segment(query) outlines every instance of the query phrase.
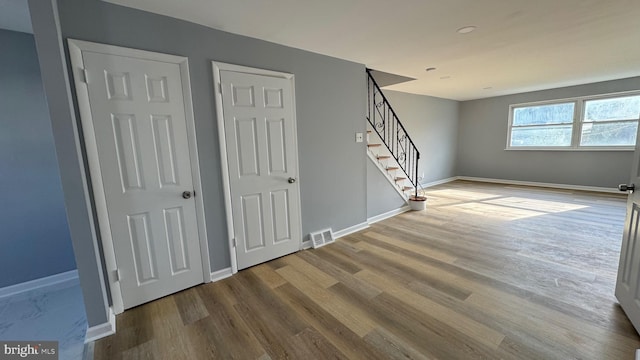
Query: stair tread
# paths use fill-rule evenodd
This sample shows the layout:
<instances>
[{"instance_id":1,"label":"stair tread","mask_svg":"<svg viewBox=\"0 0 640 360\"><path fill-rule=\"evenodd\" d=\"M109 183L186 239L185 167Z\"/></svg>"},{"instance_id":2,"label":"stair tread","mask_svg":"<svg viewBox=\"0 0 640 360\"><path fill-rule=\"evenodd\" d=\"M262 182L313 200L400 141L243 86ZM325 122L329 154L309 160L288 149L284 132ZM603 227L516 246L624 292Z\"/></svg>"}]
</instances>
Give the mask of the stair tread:
<instances>
[{"instance_id":1,"label":"stair tread","mask_svg":"<svg viewBox=\"0 0 640 360\"><path fill-rule=\"evenodd\" d=\"M367 130L367 133L372 133L372 130Z\"/></svg>"},{"instance_id":2,"label":"stair tread","mask_svg":"<svg viewBox=\"0 0 640 360\"><path fill-rule=\"evenodd\" d=\"M397 170L400 168L398 167L387 167L386 170L388 171L392 171Z\"/></svg>"},{"instance_id":3,"label":"stair tread","mask_svg":"<svg viewBox=\"0 0 640 360\"><path fill-rule=\"evenodd\" d=\"M377 155L377 159L387 159L391 158L391 156L383 155L379 155L378 157Z\"/></svg>"},{"instance_id":4,"label":"stair tread","mask_svg":"<svg viewBox=\"0 0 640 360\"><path fill-rule=\"evenodd\" d=\"M383 144L377 144L373 143L375 144L367 144L368 147L378 147L382 145Z\"/></svg>"},{"instance_id":5,"label":"stair tread","mask_svg":"<svg viewBox=\"0 0 640 360\"><path fill-rule=\"evenodd\" d=\"M405 186L404 188L403 186L403 191L411 190L415 189L413 187L409 186Z\"/></svg>"},{"instance_id":6,"label":"stair tread","mask_svg":"<svg viewBox=\"0 0 640 360\"><path fill-rule=\"evenodd\" d=\"M397 177L394 179L397 183L397 181L401 181L406 179L406 177Z\"/></svg>"}]
</instances>

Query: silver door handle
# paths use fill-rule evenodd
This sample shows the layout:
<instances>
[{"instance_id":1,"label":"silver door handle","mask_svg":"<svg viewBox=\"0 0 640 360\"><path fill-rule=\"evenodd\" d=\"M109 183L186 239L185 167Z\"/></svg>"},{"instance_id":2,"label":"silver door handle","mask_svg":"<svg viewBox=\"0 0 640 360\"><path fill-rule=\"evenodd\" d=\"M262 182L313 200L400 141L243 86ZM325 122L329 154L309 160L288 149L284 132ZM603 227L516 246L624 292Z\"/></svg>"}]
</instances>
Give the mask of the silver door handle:
<instances>
[{"instance_id":1,"label":"silver door handle","mask_svg":"<svg viewBox=\"0 0 640 360\"><path fill-rule=\"evenodd\" d=\"M296 179L292 177L291 176L288 180L288 183L292 184L296 182Z\"/></svg>"},{"instance_id":2,"label":"silver door handle","mask_svg":"<svg viewBox=\"0 0 640 360\"><path fill-rule=\"evenodd\" d=\"M190 191L185 191L182 193L182 197L185 199L190 199L192 196L192 192Z\"/></svg>"},{"instance_id":3,"label":"silver door handle","mask_svg":"<svg viewBox=\"0 0 640 360\"><path fill-rule=\"evenodd\" d=\"M631 184L629 185L625 184L621 184L618 186L618 190L623 192L627 192L628 191L633 192L635 189L635 184Z\"/></svg>"}]
</instances>

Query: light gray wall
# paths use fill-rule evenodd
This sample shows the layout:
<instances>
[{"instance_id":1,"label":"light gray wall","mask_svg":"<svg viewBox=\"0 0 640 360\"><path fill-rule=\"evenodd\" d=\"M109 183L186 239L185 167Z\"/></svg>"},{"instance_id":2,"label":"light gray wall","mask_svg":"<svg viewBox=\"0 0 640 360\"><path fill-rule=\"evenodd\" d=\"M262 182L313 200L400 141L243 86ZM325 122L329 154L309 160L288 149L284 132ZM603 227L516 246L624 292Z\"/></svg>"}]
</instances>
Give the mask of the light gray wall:
<instances>
[{"instance_id":1,"label":"light gray wall","mask_svg":"<svg viewBox=\"0 0 640 360\"><path fill-rule=\"evenodd\" d=\"M67 218L82 290L88 324L90 327L102 324L108 321L108 302L103 271L100 260L100 252L89 199L89 194L80 146L78 140L75 114L72 109L72 101L61 36L59 30L59 23L56 0L29 0L29 6L40 66L49 112L65 201Z\"/></svg>"},{"instance_id":2,"label":"light gray wall","mask_svg":"<svg viewBox=\"0 0 640 360\"><path fill-rule=\"evenodd\" d=\"M425 174L421 183L427 183L452 177L456 175L455 166L457 147L459 108L458 101L386 90L382 91L420 151L419 174Z\"/></svg>"},{"instance_id":3,"label":"light gray wall","mask_svg":"<svg viewBox=\"0 0 640 360\"><path fill-rule=\"evenodd\" d=\"M303 234L329 227L339 230L366 221L366 155L364 143L354 143L354 133L365 131L364 114L366 94L364 65L227 33L179 20L114 5L95 0L59 0L58 7L63 39L72 38L185 56L189 58L190 73L208 233L213 271L230 266L223 197L211 64L213 60L291 73L295 73ZM84 213L83 224L78 223L77 233L92 233L95 228L90 223L93 214L88 214L83 196L68 195L67 202L68 211ZM51 122L61 122L59 138L73 139L76 123L71 123L68 116L63 119L64 109L52 109L56 113ZM82 176L77 169L81 154L76 154L60 164L62 171L71 170L68 181L81 181ZM76 260L97 251L87 246L81 249L76 248ZM87 301L87 307L101 308L97 289L93 288L89 293L96 296L94 301ZM97 263L92 275L97 282L100 267ZM53 76L60 73L59 69L49 69ZM30 0L31 7L35 7L38 0Z\"/></svg>"},{"instance_id":4,"label":"light gray wall","mask_svg":"<svg viewBox=\"0 0 640 360\"><path fill-rule=\"evenodd\" d=\"M633 151L506 151L509 105L530 102L618 92L640 89L640 77L632 78L505 96L462 102L460 109L460 119L458 137L457 175L466 176L587 186L614 187L629 180Z\"/></svg>"},{"instance_id":5,"label":"light gray wall","mask_svg":"<svg viewBox=\"0 0 640 360\"><path fill-rule=\"evenodd\" d=\"M0 49L8 49L0 54L0 134L0 225L3 251L0 251L0 288L76 269L66 215L53 137L38 61L34 37L30 34L5 30L0 30Z\"/></svg>"},{"instance_id":6,"label":"light gray wall","mask_svg":"<svg viewBox=\"0 0 640 360\"><path fill-rule=\"evenodd\" d=\"M367 217L369 218L398 209L406 205L404 199L393 188L385 176L372 161L369 157L367 161Z\"/></svg>"}]
</instances>

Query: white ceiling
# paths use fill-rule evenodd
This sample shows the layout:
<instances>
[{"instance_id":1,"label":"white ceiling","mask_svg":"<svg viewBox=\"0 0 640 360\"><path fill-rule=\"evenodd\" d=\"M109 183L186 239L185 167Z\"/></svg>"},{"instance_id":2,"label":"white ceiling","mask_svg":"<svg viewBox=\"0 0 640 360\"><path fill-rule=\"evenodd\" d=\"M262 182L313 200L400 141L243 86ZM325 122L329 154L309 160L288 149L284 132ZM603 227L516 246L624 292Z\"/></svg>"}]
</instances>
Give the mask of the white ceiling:
<instances>
[{"instance_id":1,"label":"white ceiling","mask_svg":"<svg viewBox=\"0 0 640 360\"><path fill-rule=\"evenodd\" d=\"M472 99L636 76L640 75L640 0L327 0L106 0L114 3L187 20L214 28L362 63L371 68L418 79L410 82L389 86L394 90L460 100ZM468 25L477 26L477 31L464 35L457 33L457 29ZM436 67L437 71L425 72L426 67Z\"/></svg>"},{"instance_id":2,"label":"white ceiling","mask_svg":"<svg viewBox=\"0 0 640 360\"><path fill-rule=\"evenodd\" d=\"M0 0L0 29L3 29L21 32L32 33L32 28L29 10L28 7L27 0Z\"/></svg>"}]
</instances>

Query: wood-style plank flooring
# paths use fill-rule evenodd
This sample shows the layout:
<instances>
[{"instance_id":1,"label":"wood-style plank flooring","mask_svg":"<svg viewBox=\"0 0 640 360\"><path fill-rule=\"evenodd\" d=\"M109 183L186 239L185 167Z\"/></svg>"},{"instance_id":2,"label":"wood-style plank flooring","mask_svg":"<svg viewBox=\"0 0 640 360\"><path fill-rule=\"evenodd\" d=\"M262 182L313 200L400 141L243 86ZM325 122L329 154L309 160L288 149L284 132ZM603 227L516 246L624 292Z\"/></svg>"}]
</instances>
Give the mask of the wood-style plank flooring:
<instances>
[{"instance_id":1,"label":"wood-style plank flooring","mask_svg":"<svg viewBox=\"0 0 640 360\"><path fill-rule=\"evenodd\" d=\"M117 317L117 334L96 342L95 359L599 359L632 359L640 339L613 296L625 211L625 198L621 196L457 181L429 189L427 211L406 213L381 222L320 249L303 251L242 271L226 280L198 286L127 311Z\"/></svg>"}]
</instances>

